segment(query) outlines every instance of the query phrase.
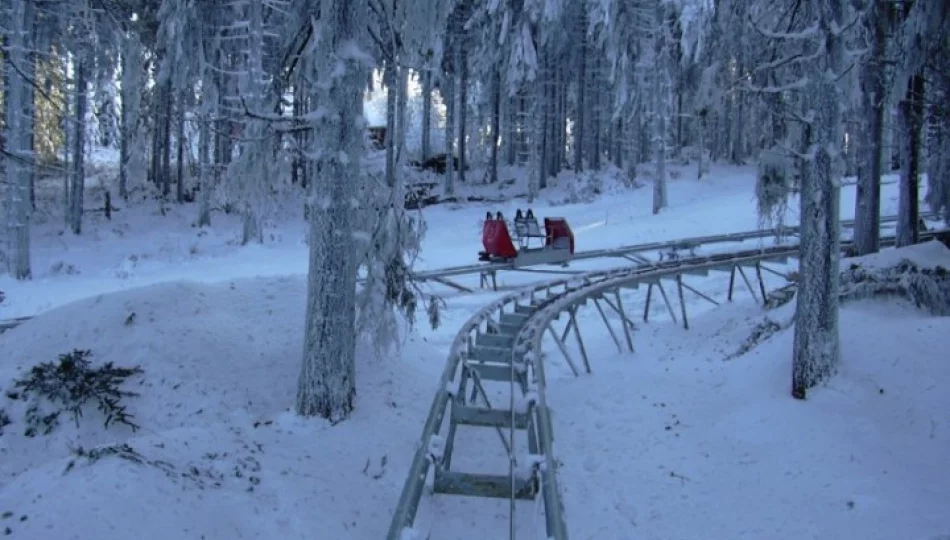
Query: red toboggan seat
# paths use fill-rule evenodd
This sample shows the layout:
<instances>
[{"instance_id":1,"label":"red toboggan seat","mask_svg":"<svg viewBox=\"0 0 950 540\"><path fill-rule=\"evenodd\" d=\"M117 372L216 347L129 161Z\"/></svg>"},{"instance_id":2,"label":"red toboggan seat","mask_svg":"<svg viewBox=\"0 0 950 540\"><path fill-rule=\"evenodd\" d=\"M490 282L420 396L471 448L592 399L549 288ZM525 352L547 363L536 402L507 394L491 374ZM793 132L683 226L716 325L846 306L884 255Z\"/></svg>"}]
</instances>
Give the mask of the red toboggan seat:
<instances>
[{"instance_id":1,"label":"red toboggan seat","mask_svg":"<svg viewBox=\"0 0 950 540\"><path fill-rule=\"evenodd\" d=\"M546 245L554 249L569 249L570 254L574 254L574 235L565 218L544 218L544 224L547 236Z\"/></svg>"},{"instance_id":2,"label":"red toboggan seat","mask_svg":"<svg viewBox=\"0 0 950 540\"><path fill-rule=\"evenodd\" d=\"M501 219L493 219L484 221L482 241L484 249L486 253L494 257L498 257L507 259L516 257L517 253L513 243L505 220Z\"/></svg>"}]
</instances>

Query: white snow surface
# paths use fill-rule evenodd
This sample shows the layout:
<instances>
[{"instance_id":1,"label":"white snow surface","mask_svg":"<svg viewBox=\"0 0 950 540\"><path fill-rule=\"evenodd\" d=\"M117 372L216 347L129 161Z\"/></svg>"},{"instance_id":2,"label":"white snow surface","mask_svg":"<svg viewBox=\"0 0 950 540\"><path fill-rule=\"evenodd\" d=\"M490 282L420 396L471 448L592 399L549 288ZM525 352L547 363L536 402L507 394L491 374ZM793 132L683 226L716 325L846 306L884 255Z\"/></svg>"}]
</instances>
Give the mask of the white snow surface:
<instances>
[{"instance_id":1,"label":"white snow surface","mask_svg":"<svg viewBox=\"0 0 950 540\"><path fill-rule=\"evenodd\" d=\"M164 217L155 202L124 204L112 221L90 214L83 238L59 233L61 219L38 224L34 231L34 281L21 283L0 275L0 318L38 316L0 336L0 389L6 390L32 366L78 347L92 349L94 361L143 366L145 373L125 386L141 395L127 400L140 430L103 426L100 412L88 410L77 428L67 418L49 437L22 437L22 410L0 397L13 422L0 437L0 529L15 539L374 539L384 538L451 343L462 322L501 293L449 294L441 328L406 330L400 356L375 360L368 349L359 353L356 413L336 426L291 415L302 348L307 250L298 216L270 221L266 245L238 247L239 217L214 214L215 228L202 232L190 226L196 207L168 205ZM931 540L950 534L950 368L945 351L950 342L950 319L931 317L904 302L875 300L844 304L841 315L843 363L837 376L802 402L790 399L791 330L781 331L743 356L724 362L765 316L787 321L793 305L766 314L739 288L734 302L717 307L690 296L690 330L671 323L662 303L652 305L650 323L638 323L634 353L619 353L595 309L580 312L579 319L594 374L573 378L556 348L546 345L547 402L554 414L555 454L572 539L783 539L820 538ZM679 170L669 185L670 208L652 217L649 189L629 190L609 177L587 196L555 185L533 207L538 216L564 215L571 221L581 250L756 228L752 168L713 167L713 174L697 183L692 168ZM429 229L418 269L475 263L481 219L487 209L513 215L524 199L505 203L442 205L423 210ZM507 503L489 507L463 498L426 495L414 531L419 538L474 540L507 538ZM492 429L456 439L456 450L479 472L499 472L500 441ZM931 243L869 257L865 262L885 266L907 257L921 265L950 267L950 251ZM72 448L127 443L153 463L145 466L114 456L68 468ZM544 538L542 506L531 502L518 521L521 538ZM723 301L728 274L689 279L689 284ZM539 275L502 274L499 283L509 288L546 278ZM632 313L642 313L643 290L623 298ZM853 187L843 189L842 218L853 215ZM896 210L894 186L884 186L884 214ZM575 268L617 266L617 261L572 264ZM478 277L458 279L474 287Z\"/></svg>"}]
</instances>

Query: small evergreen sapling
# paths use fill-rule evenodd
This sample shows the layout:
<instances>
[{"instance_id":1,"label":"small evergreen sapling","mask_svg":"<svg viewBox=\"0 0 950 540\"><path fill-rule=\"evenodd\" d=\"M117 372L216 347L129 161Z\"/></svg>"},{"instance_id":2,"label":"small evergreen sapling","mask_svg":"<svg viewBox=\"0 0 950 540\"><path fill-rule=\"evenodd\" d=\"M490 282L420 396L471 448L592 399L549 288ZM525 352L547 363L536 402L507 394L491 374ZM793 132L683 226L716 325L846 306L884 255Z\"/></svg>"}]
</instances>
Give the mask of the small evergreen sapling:
<instances>
[{"instance_id":1,"label":"small evergreen sapling","mask_svg":"<svg viewBox=\"0 0 950 540\"><path fill-rule=\"evenodd\" d=\"M85 406L92 403L105 417L104 424L106 428L115 423L124 424L136 431L139 426L132 421L133 415L127 412L123 399L139 395L120 388L128 378L144 373L139 366L128 368L115 366L111 361L95 368L90 361L91 351L76 349L69 353L60 355L57 362L44 362L33 367L27 376L14 382L14 390L6 394L11 399L29 402L25 415L26 428L24 436L33 437L40 433L47 436L59 425L60 416L64 413L70 413L77 427Z\"/></svg>"}]
</instances>

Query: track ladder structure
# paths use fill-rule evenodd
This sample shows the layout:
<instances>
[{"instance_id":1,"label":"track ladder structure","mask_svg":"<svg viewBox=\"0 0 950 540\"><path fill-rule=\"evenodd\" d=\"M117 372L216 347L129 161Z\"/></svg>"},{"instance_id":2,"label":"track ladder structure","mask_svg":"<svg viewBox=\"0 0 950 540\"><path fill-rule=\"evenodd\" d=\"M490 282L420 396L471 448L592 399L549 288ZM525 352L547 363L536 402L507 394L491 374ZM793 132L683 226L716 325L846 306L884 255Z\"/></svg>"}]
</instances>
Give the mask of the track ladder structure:
<instances>
[{"instance_id":1,"label":"track ladder structure","mask_svg":"<svg viewBox=\"0 0 950 540\"><path fill-rule=\"evenodd\" d=\"M472 318L470 333L461 332L464 340L457 349L455 362L450 362L443 375L444 387L436 397L429 421L436 434L448 415L447 428L444 435L434 435L429 439L425 462L415 459L410 475L424 480L430 466L433 470L432 490L435 494L507 500L509 509L509 538L515 537L517 501L536 501L541 494L544 501L547 536L556 539L567 538L560 498L557 494L556 466L550 446L552 438L550 415L543 401L544 376L542 364L515 347L516 340L531 317L556 298L574 289L568 285L556 293L549 289L526 291L519 302L497 302ZM496 432L499 446L507 460L507 467L488 474L470 471L456 465L456 457L466 451L459 433L473 428L487 428ZM411 527L422 493L422 481L413 484L414 488L403 492L397 512L408 517L394 520L388 536L389 540L401 540L415 537L406 533Z\"/></svg>"},{"instance_id":2,"label":"track ladder structure","mask_svg":"<svg viewBox=\"0 0 950 540\"><path fill-rule=\"evenodd\" d=\"M452 396L450 417L442 456L435 456L433 489L435 493L473 497L508 499L509 503L509 538L515 538L516 518L516 501L534 501L543 487L556 490L553 480L543 482L542 473L551 454L546 442L551 440L550 417L546 414L537 414L539 393L534 390L544 377L539 365L526 358L523 351L515 350L516 338L534 313L543 308L556 294L529 294L527 303L514 303L511 313L500 309L475 333L474 340L461 363L459 382ZM481 474L457 470L452 467L453 452L457 450L458 430L472 427L493 428L508 459L508 469L494 474ZM561 532L564 524L559 512L546 511L548 533ZM503 396L501 403L491 399L493 394ZM547 497L545 503L556 499ZM560 538L562 534L548 534Z\"/></svg>"}]
</instances>

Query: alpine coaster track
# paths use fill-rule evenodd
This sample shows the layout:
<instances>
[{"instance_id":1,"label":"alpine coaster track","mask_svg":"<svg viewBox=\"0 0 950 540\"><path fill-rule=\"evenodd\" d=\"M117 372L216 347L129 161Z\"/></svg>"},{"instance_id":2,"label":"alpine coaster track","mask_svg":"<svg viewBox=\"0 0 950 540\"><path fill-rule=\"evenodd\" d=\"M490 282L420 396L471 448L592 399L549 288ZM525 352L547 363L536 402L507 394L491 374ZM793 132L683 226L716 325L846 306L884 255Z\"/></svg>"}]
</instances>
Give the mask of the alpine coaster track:
<instances>
[{"instance_id":1,"label":"alpine coaster track","mask_svg":"<svg viewBox=\"0 0 950 540\"><path fill-rule=\"evenodd\" d=\"M557 463L553 450L553 424L545 396L546 386L541 338L550 334L574 375L592 372L576 316L578 308L590 303L595 307L619 350L633 352L633 322L621 300L621 290L647 287L643 319L647 320L654 290L660 294L672 320L689 328L684 294L688 291L716 305L717 301L683 282L684 275L705 276L714 271L730 272L728 298L731 302L738 274L752 296L765 305L769 300L762 272L781 274L763 263L784 264L798 257L797 243L714 254L653 261L643 258L638 264L617 269L590 272L529 287L507 295L478 310L460 329L452 345L387 535L387 540L427 539L426 534L413 528L430 467L434 473L431 488L435 495L457 495L485 499L508 500L509 539L515 539L517 501L535 501L540 493L543 503L546 539L565 540L569 539L558 481ZM507 471L489 474L458 471L452 468L460 426L490 428L500 440L507 462ZM662 282L675 282L679 309L678 315ZM920 242L950 235L950 230L920 232ZM573 333L582 364L578 364L564 342ZM623 342L607 316L608 309L621 320ZM568 323L559 336L553 322L565 315ZM881 237L881 247L894 245L895 236ZM852 245L850 239L839 243L843 254ZM684 241L674 241L652 248L657 251ZM746 270L754 270L755 287ZM768 235L756 234L746 238L761 238ZM498 404L499 392L505 405Z\"/></svg>"}]
</instances>

